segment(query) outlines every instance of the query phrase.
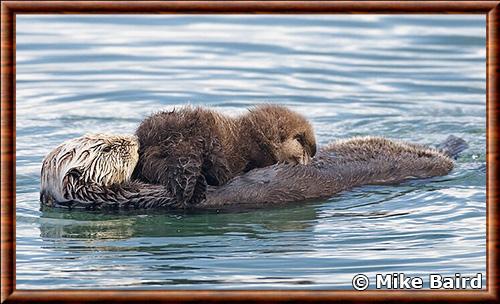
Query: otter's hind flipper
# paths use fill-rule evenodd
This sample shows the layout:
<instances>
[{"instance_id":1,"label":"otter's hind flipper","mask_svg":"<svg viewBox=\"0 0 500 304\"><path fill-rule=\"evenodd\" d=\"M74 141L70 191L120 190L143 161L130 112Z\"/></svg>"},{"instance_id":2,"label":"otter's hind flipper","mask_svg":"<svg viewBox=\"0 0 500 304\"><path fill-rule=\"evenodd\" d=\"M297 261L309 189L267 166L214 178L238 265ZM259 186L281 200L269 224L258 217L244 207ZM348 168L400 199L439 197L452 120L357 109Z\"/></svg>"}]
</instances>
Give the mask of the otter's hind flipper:
<instances>
[{"instance_id":1,"label":"otter's hind flipper","mask_svg":"<svg viewBox=\"0 0 500 304\"><path fill-rule=\"evenodd\" d=\"M457 137L453 135L451 135L446 138L446 140L436 146L437 149L440 150L448 156L454 159L457 159L459 154L463 151L468 148L468 145L464 139Z\"/></svg>"}]
</instances>

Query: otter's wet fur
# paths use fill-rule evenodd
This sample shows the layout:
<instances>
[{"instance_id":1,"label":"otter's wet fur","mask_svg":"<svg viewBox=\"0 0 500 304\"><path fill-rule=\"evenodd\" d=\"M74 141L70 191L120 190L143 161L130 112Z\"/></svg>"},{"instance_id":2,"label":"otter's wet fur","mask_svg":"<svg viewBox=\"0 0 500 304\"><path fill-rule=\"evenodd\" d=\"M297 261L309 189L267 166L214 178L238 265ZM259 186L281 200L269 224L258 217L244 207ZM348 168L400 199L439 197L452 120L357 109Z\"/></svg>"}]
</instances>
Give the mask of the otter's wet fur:
<instances>
[{"instance_id":1,"label":"otter's wet fur","mask_svg":"<svg viewBox=\"0 0 500 304\"><path fill-rule=\"evenodd\" d=\"M420 179L446 175L454 168L453 157L468 147L463 139L454 136L450 136L436 148L378 137L360 137L338 140L321 149L309 166L297 166L282 164L254 170L244 175L236 177L223 187L215 188L207 195L207 199L197 207L203 209L237 209L256 208L265 206L327 198L336 193L364 185L380 185L397 184L410 179Z\"/></svg>"},{"instance_id":2,"label":"otter's wet fur","mask_svg":"<svg viewBox=\"0 0 500 304\"><path fill-rule=\"evenodd\" d=\"M40 199L42 206L94 209L147 208L175 205L174 199L164 187L156 185L145 184L131 180L132 173L137 163L139 155L138 150L139 144L136 136L104 134L88 134L75 139L68 140L53 150L44 159L41 171Z\"/></svg>"},{"instance_id":3,"label":"otter's wet fur","mask_svg":"<svg viewBox=\"0 0 500 304\"><path fill-rule=\"evenodd\" d=\"M309 165L276 164L268 167L255 169L233 179L222 187L209 187L205 199L198 204L189 206L188 210L242 210L267 207L330 197L335 194L358 186L374 184L380 185L401 183L406 180L446 175L452 170L454 163L452 158L467 147L463 139L451 136L436 148L386 139L379 137L360 137L336 141L320 150ZM92 164L103 164L104 154L84 152L95 143L101 143L100 138L86 138L85 147L78 147L78 140L68 142L57 148L47 156L42 169L42 189L41 202L43 206L91 209L144 209L157 208L169 210L186 210L186 206L178 202L166 187L129 180L130 176L117 178L115 184L110 185L102 179L86 179L85 171L93 171ZM74 180L69 184L64 180L67 174ZM79 174L71 174L72 168L78 168ZM127 163L125 172L130 172L129 166L133 161ZM118 173L123 172L123 168L114 168ZM129 146L133 146L134 137L131 137ZM58 163L70 164L59 168ZM72 151L68 156L64 151Z\"/></svg>"},{"instance_id":4,"label":"otter's wet fur","mask_svg":"<svg viewBox=\"0 0 500 304\"><path fill-rule=\"evenodd\" d=\"M91 190L93 185L98 185L102 187L109 187L116 184L121 184L130 180L131 175L138 161L138 143L136 137L124 135L88 134L81 137L67 141L56 148L46 156L43 162L41 172L41 201L52 199L59 201L72 200L77 199L81 195L87 199L93 195Z\"/></svg>"},{"instance_id":5,"label":"otter's wet fur","mask_svg":"<svg viewBox=\"0 0 500 304\"><path fill-rule=\"evenodd\" d=\"M235 176L255 168L265 167L280 162L295 164L308 164L316 152L316 142L312 126L304 117L283 106L273 105L263 105L252 108L245 114L238 117L229 117L210 109L199 107L185 107L175 110L156 113L144 120L136 131L140 145L140 156L134 177L144 182L165 185L176 197L177 201L185 205L196 204L204 199L208 185L217 186L222 185Z\"/></svg>"}]
</instances>

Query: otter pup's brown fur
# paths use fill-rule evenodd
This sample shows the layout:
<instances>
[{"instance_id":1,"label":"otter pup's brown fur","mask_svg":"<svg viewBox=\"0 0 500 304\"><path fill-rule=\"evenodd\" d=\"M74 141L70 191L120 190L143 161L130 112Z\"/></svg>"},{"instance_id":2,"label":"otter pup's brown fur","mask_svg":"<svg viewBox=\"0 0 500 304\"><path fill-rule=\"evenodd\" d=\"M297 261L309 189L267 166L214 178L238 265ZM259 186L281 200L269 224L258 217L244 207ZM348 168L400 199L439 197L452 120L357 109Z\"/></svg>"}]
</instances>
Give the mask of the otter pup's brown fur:
<instances>
[{"instance_id":1,"label":"otter pup's brown fur","mask_svg":"<svg viewBox=\"0 0 500 304\"><path fill-rule=\"evenodd\" d=\"M248 113L235 118L223 115L213 110L199 107L186 107L176 110L157 113L145 119L136 131L140 143L139 162L133 176L145 182L163 185L176 196L177 201L187 206L199 202L205 198L207 185L221 186L235 176L253 169L267 166L280 162L295 164L308 164L316 152L316 142L312 126L304 117L282 106L274 105L263 105L250 109Z\"/></svg>"}]
</instances>

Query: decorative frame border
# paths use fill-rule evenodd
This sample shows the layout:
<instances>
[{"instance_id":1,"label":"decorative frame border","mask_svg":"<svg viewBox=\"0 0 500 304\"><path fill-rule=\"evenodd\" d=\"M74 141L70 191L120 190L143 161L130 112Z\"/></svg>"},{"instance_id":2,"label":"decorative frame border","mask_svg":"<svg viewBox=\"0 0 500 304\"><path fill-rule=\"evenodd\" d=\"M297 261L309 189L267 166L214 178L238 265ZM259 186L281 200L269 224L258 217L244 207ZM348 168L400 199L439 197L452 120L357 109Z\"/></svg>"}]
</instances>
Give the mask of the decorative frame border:
<instances>
[{"instance_id":1,"label":"decorative frame border","mask_svg":"<svg viewBox=\"0 0 500 304\"><path fill-rule=\"evenodd\" d=\"M363 301L384 302L428 302L435 301L458 302L499 302L499 283L498 260L500 217L498 181L499 138L500 134L499 124L500 54L500 1L274 1L100 1L1 1L1 196L1 302L10 303L32 302L41 303L66 302L146 302L217 301L261 301L272 302L295 301L328 301L357 302ZM487 253L486 257L487 279L487 289L480 291L463 290L453 291L432 291L428 290L410 291L354 291L242 290L235 291L201 290L160 290L148 291L124 290L15 290L15 121L16 117L15 94L15 23L17 14L178 14L192 14L367 14L481 14L486 15L487 49L486 121L487 127L486 147L487 151L487 204L486 221Z\"/></svg>"}]
</instances>

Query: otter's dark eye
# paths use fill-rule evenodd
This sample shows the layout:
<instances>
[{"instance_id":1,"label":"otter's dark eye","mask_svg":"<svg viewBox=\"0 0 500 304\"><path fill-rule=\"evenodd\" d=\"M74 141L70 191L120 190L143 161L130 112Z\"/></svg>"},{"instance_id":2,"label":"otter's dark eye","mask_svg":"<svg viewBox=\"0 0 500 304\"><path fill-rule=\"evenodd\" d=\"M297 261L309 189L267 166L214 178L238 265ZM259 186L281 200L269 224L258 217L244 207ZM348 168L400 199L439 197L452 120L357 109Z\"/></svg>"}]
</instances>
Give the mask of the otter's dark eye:
<instances>
[{"instance_id":1,"label":"otter's dark eye","mask_svg":"<svg viewBox=\"0 0 500 304\"><path fill-rule=\"evenodd\" d=\"M298 134L294 136L294 140L295 139L303 146L305 146L305 140L303 134Z\"/></svg>"},{"instance_id":2,"label":"otter's dark eye","mask_svg":"<svg viewBox=\"0 0 500 304\"><path fill-rule=\"evenodd\" d=\"M102 152L107 153L111 151L111 146L105 146L102 150Z\"/></svg>"}]
</instances>

